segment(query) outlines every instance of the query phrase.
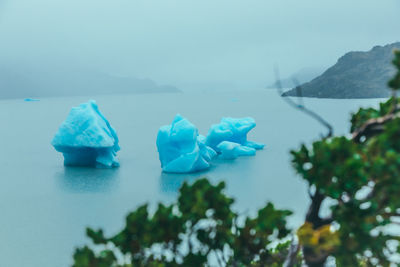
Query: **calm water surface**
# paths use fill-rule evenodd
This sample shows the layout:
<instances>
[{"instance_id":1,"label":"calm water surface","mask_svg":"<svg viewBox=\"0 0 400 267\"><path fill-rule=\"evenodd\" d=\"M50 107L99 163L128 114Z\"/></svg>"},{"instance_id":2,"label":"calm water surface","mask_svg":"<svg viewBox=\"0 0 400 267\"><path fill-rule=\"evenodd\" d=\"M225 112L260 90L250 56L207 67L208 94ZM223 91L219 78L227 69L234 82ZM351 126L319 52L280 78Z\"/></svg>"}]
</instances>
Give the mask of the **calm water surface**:
<instances>
[{"instance_id":1,"label":"calm water surface","mask_svg":"<svg viewBox=\"0 0 400 267\"><path fill-rule=\"evenodd\" d=\"M235 209L252 213L269 201L273 201L280 208L288 208L296 212L291 221L291 225L298 225L303 219L307 204L306 186L294 173L290 166L289 150L298 148L301 142L309 142L319 137L326 130L314 121L290 107L278 97L274 90L246 93L163 94L151 95L107 96L94 97L101 110L118 132L122 150L118 153L121 165L118 169L104 170L81 168L64 168L62 155L51 147L50 142L59 125L66 117L71 107L87 101L87 97L43 99L39 102L25 102L21 100L0 100L0 209L1 213L0 228L0 258L3 266L12 267L30 266L51 267L70 266L74 247L88 243L84 233L87 226L104 228L107 234L114 234L123 226L124 216L140 204L148 202L153 206L160 201L175 201L180 184L186 180L192 181L199 177L207 177L216 182L222 180L226 181L228 194L236 198ZM171 122L176 113L180 113L197 126L202 134L206 134L210 125L218 122L222 116L242 117L253 116L258 124L248 138L266 144L266 149L257 152L256 157L240 158L234 161L216 161L209 171L190 175L161 174L155 142L158 128ZM323 115L334 126L336 135L347 133L349 126L349 112L354 111L359 107L375 105L380 100L339 100L305 99L306 105Z\"/></svg>"}]
</instances>

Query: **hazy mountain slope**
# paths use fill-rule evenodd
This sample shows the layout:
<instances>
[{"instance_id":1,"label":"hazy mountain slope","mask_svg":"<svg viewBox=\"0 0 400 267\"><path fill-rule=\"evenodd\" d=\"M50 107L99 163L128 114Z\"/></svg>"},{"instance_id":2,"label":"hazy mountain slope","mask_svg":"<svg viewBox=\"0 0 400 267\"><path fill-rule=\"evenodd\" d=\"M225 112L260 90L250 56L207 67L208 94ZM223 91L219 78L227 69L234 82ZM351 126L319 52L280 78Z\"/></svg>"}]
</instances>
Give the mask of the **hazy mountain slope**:
<instances>
[{"instance_id":1,"label":"hazy mountain slope","mask_svg":"<svg viewBox=\"0 0 400 267\"><path fill-rule=\"evenodd\" d=\"M0 99L13 98L35 98L46 97L69 96L76 96L80 95L85 96L108 94L150 93L169 92L180 92L180 90L172 86L160 86L150 79L138 79L130 77L120 77L98 72L83 70L50 70L46 71L42 70L39 71L30 69L21 70L9 69L4 67L0 69Z\"/></svg>"},{"instance_id":2,"label":"hazy mountain slope","mask_svg":"<svg viewBox=\"0 0 400 267\"><path fill-rule=\"evenodd\" d=\"M282 87L285 88L290 88L294 86L296 86L295 81L301 84L304 83L308 82L320 75L325 69L326 68L315 67L311 67L309 68L304 68L293 74L289 77L281 80L280 82ZM276 82L274 82L269 85L265 87L268 89L273 89L277 88L277 86Z\"/></svg>"},{"instance_id":3,"label":"hazy mountain slope","mask_svg":"<svg viewBox=\"0 0 400 267\"><path fill-rule=\"evenodd\" d=\"M301 85L302 91L302 95L307 97L330 98L370 98L387 97L390 93L387 86L388 80L393 76L395 72L394 68L391 64L394 49L400 49L400 41L386 46L377 46L367 52L350 52L341 57L336 64L324 72L323 74L309 82ZM284 93L283 96L297 96L296 88Z\"/></svg>"}]
</instances>

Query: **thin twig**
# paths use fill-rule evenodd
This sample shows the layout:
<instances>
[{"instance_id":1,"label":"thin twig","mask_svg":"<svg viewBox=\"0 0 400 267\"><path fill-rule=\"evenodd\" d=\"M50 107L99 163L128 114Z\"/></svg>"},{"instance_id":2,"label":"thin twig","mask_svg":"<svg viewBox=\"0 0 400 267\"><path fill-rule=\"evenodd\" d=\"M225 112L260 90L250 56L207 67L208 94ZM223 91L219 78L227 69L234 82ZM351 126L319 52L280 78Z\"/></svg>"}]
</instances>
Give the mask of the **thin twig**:
<instances>
[{"instance_id":1,"label":"thin twig","mask_svg":"<svg viewBox=\"0 0 400 267\"><path fill-rule=\"evenodd\" d=\"M292 80L294 85L297 87L295 87L296 89L296 94L298 98L299 104L304 107L305 106L304 103L303 98L302 89L298 80L294 77Z\"/></svg>"},{"instance_id":2,"label":"thin twig","mask_svg":"<svg viewBox=\"0 0 400 267\"><path fill-rule=\"evenodd\" d=\"M321 116L315 112L305 107L301 99L298 104L289 97L283 97L284 101L285 101L291 106L299 110L308 115L327 128L328 132L326 136L323 138L328 138L333 136L333 127ZM281 96L284 94L279 74L279 70L276 66L275 70L276 80L276 84L278 92ZM300 85L296 86L297 93L300 98L302 98L302 89Z\"/></svg>"},{"instance_id":3,"label":"thin twig","mask_svg":"<svg viewBox=\"0 0 400 267\"><path fill-rule=\"evenodd\" d=\"M300 245L298 241L295 240L295 236L293 236L292 239L289 249L288 254L283 265L285 267L293 267L297 262L297 255L300 249Z\"/></svg>"}]
</instances>

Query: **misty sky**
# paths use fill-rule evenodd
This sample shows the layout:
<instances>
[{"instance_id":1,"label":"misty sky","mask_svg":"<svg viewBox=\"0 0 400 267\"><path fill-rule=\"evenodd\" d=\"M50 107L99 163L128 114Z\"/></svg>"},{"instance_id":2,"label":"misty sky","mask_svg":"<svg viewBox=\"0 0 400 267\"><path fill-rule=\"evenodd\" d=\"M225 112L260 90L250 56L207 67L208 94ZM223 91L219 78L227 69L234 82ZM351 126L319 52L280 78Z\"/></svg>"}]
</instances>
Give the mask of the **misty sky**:
<instances>
[{"instance_id":1,"label":"misty sky","mask_svg":"<svg viewBox=\"0 0 400 267\"><path fill-rule=\"evenodd\" d=\"M241 89L263 87L273 79L273 65L278 63L283 77L308 67L327 67L335 63L338 57L351 50L368 50L374 46L400 41L400 0L225 0L37 0L0 0L0 65L4 67L45 69L89 69L119 75L153 79L159 83L175 85L184 90L218 85Z\"/></svg>"}]
</instances>

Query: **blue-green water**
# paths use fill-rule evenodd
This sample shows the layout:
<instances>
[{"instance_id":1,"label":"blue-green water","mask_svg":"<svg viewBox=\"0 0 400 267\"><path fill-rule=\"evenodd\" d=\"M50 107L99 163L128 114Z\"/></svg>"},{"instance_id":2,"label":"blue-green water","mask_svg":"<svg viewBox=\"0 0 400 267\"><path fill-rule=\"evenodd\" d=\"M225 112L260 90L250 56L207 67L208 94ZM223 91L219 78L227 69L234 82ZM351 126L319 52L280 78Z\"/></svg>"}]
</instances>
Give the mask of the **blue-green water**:
<instances>
[{"instance_id":1,"label":"blue-green water","mask_svg":"<svg viewBox=\"0 0 400 267\"><path fill-rule=\"evenodd\" d=\"M38 102L25 102L21 100L0 100L0 258L3 265L9 267L33 266L48 267L62 267L71 265L74 247L87 243L84 233L86 226L103 227L107 234L113 234L122 227L125 215L140 204L147 202L154 204L160 201L172 201L176 198L178 188L183 181L205 176L215 181L226 180L228 194L236 197L236 209L252 213L268 201L274 201L278 207L292 209L295 213L291 221L291 225L298 225L303 219L307 204L306 186L294 173L290 166L289 150L299 147L301 142L308 142L319 137L326 130L313 120L288 106L274 91L256 91L248 93L166 94L93 97L119 134L122 151L118 153L121 165L119 169L107 170L63 167L63 157L51 147L50 142L59 125L66 117L71 107L88 100L88 97L42 99ZM240 158L234 161L217 161L208 172L187 175L161 174L155 143L158 127L171 122L176 113L180 113L196 125L205 136L210 125L218 122L222 116L242 117L253 116L258 124L248 138L266 144L266 149L257 152L256 157ZM305 99L306 105L324 116L334 127L337 134L347 133L349 126L349 113L361 106L375 105L380 100L343 100Z\"/></svg>"}]
</instances>

